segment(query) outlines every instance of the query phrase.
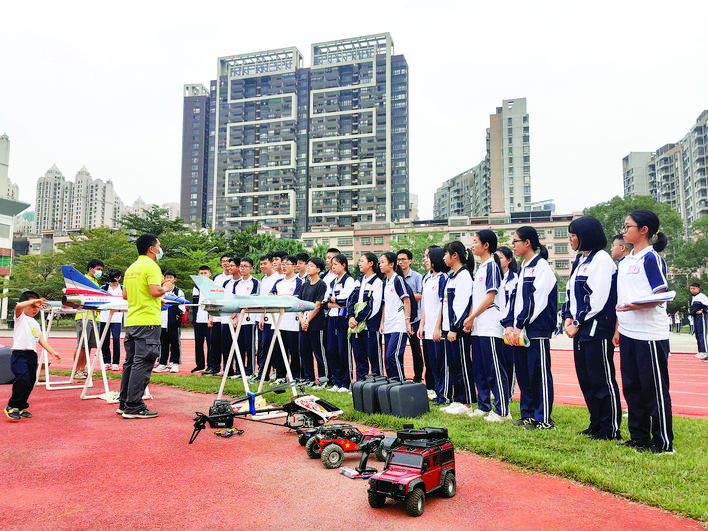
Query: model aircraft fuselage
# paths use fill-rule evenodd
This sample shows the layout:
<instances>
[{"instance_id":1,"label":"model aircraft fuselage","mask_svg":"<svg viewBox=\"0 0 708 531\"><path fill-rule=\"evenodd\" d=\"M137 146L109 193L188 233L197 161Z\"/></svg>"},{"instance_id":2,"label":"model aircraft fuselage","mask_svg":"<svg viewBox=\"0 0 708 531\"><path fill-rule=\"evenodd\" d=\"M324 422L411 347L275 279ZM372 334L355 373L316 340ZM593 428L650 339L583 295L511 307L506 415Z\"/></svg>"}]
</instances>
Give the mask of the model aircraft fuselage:
<instances>
[{"instance_id":1,"label":"model aircraft fuselage","mask_svg":"<svg viewBox=\"0 0 708 531\"><path fill-rule=\"evenodd\" d=\"M293 296L258 295L244 296L235 295L227 292L208 278L192 275L191 277L203 295L201 305L205 311L212 315L231 315L246 310L250 312L276 312L280 310L287 312L300 312L314 310L315 304L311 302L305 301Z\"/></svg>"}]
</instances>

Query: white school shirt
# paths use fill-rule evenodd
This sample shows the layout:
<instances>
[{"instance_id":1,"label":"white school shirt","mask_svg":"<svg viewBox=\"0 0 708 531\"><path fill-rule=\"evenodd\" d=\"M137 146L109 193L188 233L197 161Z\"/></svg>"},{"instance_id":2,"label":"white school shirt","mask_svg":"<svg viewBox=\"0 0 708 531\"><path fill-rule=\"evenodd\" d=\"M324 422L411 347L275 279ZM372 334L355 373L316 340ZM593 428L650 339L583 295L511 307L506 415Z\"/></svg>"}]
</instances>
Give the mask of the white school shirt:
<instances>
[{"instance_id":1,"label":"white school shirt","mask_svg":"<svg viewBox=\"0 0 708 531\"><path fill-rule=\"evenodd\" d=\"M203 301L203 293L195 286L192 290L192 298L194 299L195 296L198 296L198 304L201 305L196 307L196 314L195 323L208 323L209 314L202 308L201 304Z\"/></svg>"},{"instance_id":2,"label":"white school shirt","mask_svg":"<svg viewBox=\"0 0 708 531\"><path fill-rule=\"evenodd\" d=\"M352 276L346 273L344 273L341 278L340 278L333 274L333 276L330 281L334 283L333 286L328 286L326 302L330 302L330 298L334 296L336 300L347 300L353 291L355 286L355 282ZM331 317L346 316L346 303L344 309L336 308L327 309L327 316Z\"/></svg>"},{"instance_id":3,"label":"white school shirt","mask_svg":"<svg viewBox=\"0 0 708 531\"><path fill-rule=\"evenodd\" d=\"M407 329L403 299L409 296L404 284L404 279L397 274L395 272L390 279L387 279L384 285L384 296L383 294L384 310L383 320L384 326L384 334L394 333L399 332L406 333Z\"/></svg>"},{"instance_id":4,"label":"white school shirt","mask_svg":"<svg viewBox=\"0 0 708 531\"><path fill-rule=\"evenodd\" d=\"M232 280L232 275L227 275L223 272L218 274L214 277L213 282L226 291L226 286L227 282ZM218 316L214 315L213 318L213 323L227 323L228 316Z\"/></svg>"},{"instance_id":5,"label":"white school shirt","mask_svg":"<svg viewBox=\"0 0 708 531\"><path fill-rule=\"evenodd\" d=\"M110 323L123 323L123 318L126 312L122 312L116 311L110 319ZM109 294L113 295L122 296L123 291L119 283L116 288L112 288L110 284L109 284L106 290ZM99 322L108 323L109 319L110 310L105 310L100 312Z\"/></svg>"},{"instance_id":6,"label":"white school shirt","mask_svg":"<svg viewBox=\"0 0 708 531\"><path fill-rule=\"evenodd\" d=\"M237 296L247 296L258 295L258 289L259 283L257 279L250 274L248 279L241 278L232 289L233 294ZM244 319L244 325L254 325L258 320L261 313L246 313Z\"/></svg>"},{"instance_id":7,"label":"white school shirt","mask_svg":"<svg viewBox=\"0 0 708 531\"><path fill-rule=\"evenodd\" d=\"M274 285L279 279L284 278L282 274L277 273L273 272L270 276L265 276L261 279L259 287L259 295L264 296L269 295L272 291ZM275 325L276 314L268 313L265 316L264 324ZM259 322L261 318L259 314L257 321Z\"/></svg>"},{"instance_id":8,"label":"white school shirt","mask_svg":"<svg viewBox=\"0 0 708 531\"><path fill-rule=\"evenodd\" d=\"M467 317L472 300L472 279L467 267L462 267L455 273L448 275L448 279L446 284L442 308L442 330L448 332L451 328L458 327L461 331L463 320ZM453 322L451 322L451 310L452 314Z\"/></svg>"},{"instance_id":9,"label":"white school shirt","mask_svg":"<svg viewBox=\"0 0 708 531\"><path fill-rule=\"evenodd\" d=\"M423 332L425 340L432 340L435 328L442 304L442 298L444 295L440 289L441 283L444 289L444 281L447 279L445 273L439 272L434 272L426 275L423 280L423 287L421 305L425 314L425 320L423 328Z\"/></svg>"},{"instance_id":10,"label":"white school shirt","mask_svg":"<svg viewBox=\"0 0 708 531\"><path fill-rule=\"evenodd\" d=\"M301 281L297 275L295 275L290 279L288 279L283 276L274 286L275 294L280 295L288 295L295 296L299 295L301 283ZM285 331L299 331L299 324L297 320L297 312L284 312L281 322L280 330ZM274 320L272 324L276 324Z\"/></svg>"},{"instance_id":11,"label":"white school shirt","mask_svg":"<svg viewBox=\"0 0 708 531\"><path fill-rule=\"evenodd\" d=\"M30 317L23 313L15 317L13 333L13 342L11 350L31 350L37 353L37 347L40 336L40 328L37 322L34 318Z\"/></svg>"},{"instance_id":12,"label":"white school shirt","mask_svg":"<svg viewBox=\"0 0 708 531\"><path fill-rule=\"evenodd\" d=\"M501 290L502 277L500 268L495 261L493 256L478 266L474 276L472 290L472 300L478 304L486 297L489 292L496 292L495 297L490 306L474 319L473 328L471 335L475 336L492 337L497 337L501 338L503 334L503 328L500 322L502 315L502 310L505 305L505 296ZM473 304L475 310L478 308Z\"/></svg>"},{"instance_id":13,"label":"white school shirt","mask_svg":"<svg viewBox=\"0 0 708 531\"><path fill-rule=\"evenodd\" d=\"M617 282L618 305L632 302L653 294L668 287L665 262L651 245L636 254L633 251L619 262ZM653 307L639 310L617 312L618 330L620 334L633 339L648 341L669 339L669 331L666 325L666 302Z\"/></svg>"}]
</instances>

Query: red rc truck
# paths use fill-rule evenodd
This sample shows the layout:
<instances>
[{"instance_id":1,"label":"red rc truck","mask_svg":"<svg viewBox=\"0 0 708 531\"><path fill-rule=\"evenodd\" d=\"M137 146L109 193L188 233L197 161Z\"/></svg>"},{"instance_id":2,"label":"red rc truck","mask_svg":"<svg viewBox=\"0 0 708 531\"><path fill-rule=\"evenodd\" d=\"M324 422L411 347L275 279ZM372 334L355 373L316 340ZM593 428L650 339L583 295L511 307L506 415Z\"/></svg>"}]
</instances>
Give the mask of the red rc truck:
<instances>
[{"instance_id":1,"label":"red rc truck","mask_svg":"<svg viewBox=\"0 0 708 531\"><path fill-rule=\"evenodd\" d=\"M407 513L411 516L421 516L424 511L426 494L439 490L442 497L449 498L456 494L454 447L448 436L447 428L427 427L422 429L403 429L398 431L396 439L387 444L389 453L384 470L380 473L372 475L369 480L368 499L370 506L374 508L383 507L387 498L405 502Z\"/></svg>"},{"instance_id":2,"label":"red rc truck","mask_svg":"<svg viewBox=\"0 0 708 531\"><path fill-rule=\"evenodd\" d=\"M382 432L374 430L363 430L349 424L332 424L320 426L308 432L302 433L300 437L301 444L304 437L309 437L305 444L305 449L308 456L313 459L320 458L326 468L333 469L341 466L345 452L353 452L366 451L375 453L377 459L384 461L386 456L383 452L382 443L385 436Z\"/></svg>"}]
</instances>

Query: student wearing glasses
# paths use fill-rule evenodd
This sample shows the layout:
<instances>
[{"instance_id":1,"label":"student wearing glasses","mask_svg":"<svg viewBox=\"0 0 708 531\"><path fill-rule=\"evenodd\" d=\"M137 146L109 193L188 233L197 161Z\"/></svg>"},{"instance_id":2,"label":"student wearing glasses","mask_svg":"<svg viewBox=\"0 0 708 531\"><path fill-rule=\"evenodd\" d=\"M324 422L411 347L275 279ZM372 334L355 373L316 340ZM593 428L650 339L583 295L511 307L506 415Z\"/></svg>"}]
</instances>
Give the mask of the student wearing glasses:
<instances>
[{"instance_id":1,"label":"student wearing glasses","mask_svg":"<svg viewBox=\"0 0 708 531\"><path fill-rule=\"evenodd\" d=\"M667 291L666 263L658 253L667 246L667 237L659 231L660 221L656 214L647 210L637 210L627 215L622 231L625 241L634 245L633 251L619 262L617 284L617 329L612 342L620 348L621 370L624 396L628 407L628 423L630 438L624 445L635 448L637 452L673 453L672 408L669 390L668 357L670 352L669 331L666 326L666 302L637 302L649 296Z\"/></svg>"}]
</instances>

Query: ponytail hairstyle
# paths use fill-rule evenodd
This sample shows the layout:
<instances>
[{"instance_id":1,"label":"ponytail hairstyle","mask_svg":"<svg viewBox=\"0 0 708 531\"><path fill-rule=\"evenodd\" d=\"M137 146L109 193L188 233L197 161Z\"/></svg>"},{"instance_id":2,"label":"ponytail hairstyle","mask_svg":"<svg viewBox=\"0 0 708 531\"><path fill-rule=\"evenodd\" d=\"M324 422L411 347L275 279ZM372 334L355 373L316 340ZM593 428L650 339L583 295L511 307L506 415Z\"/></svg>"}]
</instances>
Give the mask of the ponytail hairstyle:
<instances>
[{"instance_id":1,"label":"ponytail hairstyle","mask_svg":"<svg viewBox=\"0 0 708 531\"><path fill-rule=\"evenodd\" d=\"M350 274L348 268L348 260L345 255L341 254L335 255L332 259L344 267L344 274L346 275Z\"/></svg>"},{"instance_id":2,"label":"ponytail hairstyle","mask_svg":"<svg viewBox=\"0 0 708 531\"><path fill-rule=\"evenodd\" d=\"M652 244L654 249L658 252L662 251L666 246L668 242L666 235L663 232L659 231L660 221L658 217L654 212L647 210L635 210L628 215L637 223L639 230L643 227L647 227L647 238L651 244L652 236L656 235L656 242Z\"/></svg>"},{"instance_id":3,"label":"ponytail hairstyle","mask_svg":"<svg viewBox=\"0 0 708 531\"><path fill-rule=\"evenodd\" d=\"M548 250L544 245L540 244L537 231L533 227L529 226L520 226L516 232L521 240L524 241L529 240L534 251L539 251L540 256L544 259L548 259Z\"/></svg>"},{"instance_id":4,"label":"ponytail hairstyle","mask_svg":"<svg viewBox=\"0 0 708 531\"><path fill-rule=\"evenodd\" d=\"M386 252L381 255L381 257L384 257L389 263L394 265L394 272L399 276L403 277L403 272L401 267L397 263L397 255L392 252Z\"/></svg>"},{"instance_id":5,"label":"ponytail hairstyle","mask_svg":"<svg viewBox=\"0 0 708 531\"><path fill-rule=\"evenodd\" d=\"M440 273L446 273L450 271L450 267L446 265L443 258L444 254L444 249L436 245L428 248L429 253L428 256L433 271Z\"/></svg>"},{"instance_id":6,"label":"ponytail hairstyle","mask_svg":"<svg viewBox=\"0 0 708 531\"><path fill-rule=\"evenodd\" d=\"M362 255L369 263L373 263L372 271L377 278L381 279L383 276L381 272L380 267L378 262L378 258L373 252L367 252Z\"/></svg>"},{"instance_id":7,"label":"ponytail hairstyle","mask_svg":"<svg viewBox=\"0 0 708 531\"><path fill-rule=\"evenodd\" d=\"M457 241L448 242L444 248L444 252L447 252L451 256L457 254L463 266L467 267L471 275L474 270L474 255L470 250L466 249L462 242L455 240Z\"/></svg>"},{"instance_id":8,"label":"ponytail hairstyle","mask_svg":"<svg viewBox=\"0 0 708 531\"><path fill-rule=\"evenodd\" d=\"M484 229L477 232L476 231L476 235L481 244L488 244L488 250L493 258L495 262L501 271L501 264L498 255L496 254L497 248L497 236L492 230Z\"/></svg>"},{"instance_id":9,"label":"ponytail hairstyle","mask_svg":"<svg viewBox=\"0 0 708 531\"><path fill-rule=\"evenodd\" d=\"M518 264L514 256L512 251L509 247L505 246L498 246L497 251L502 253L509 262L508 270L512 272L516 272L518 268Z\"/></svg>"}]
</instances>

